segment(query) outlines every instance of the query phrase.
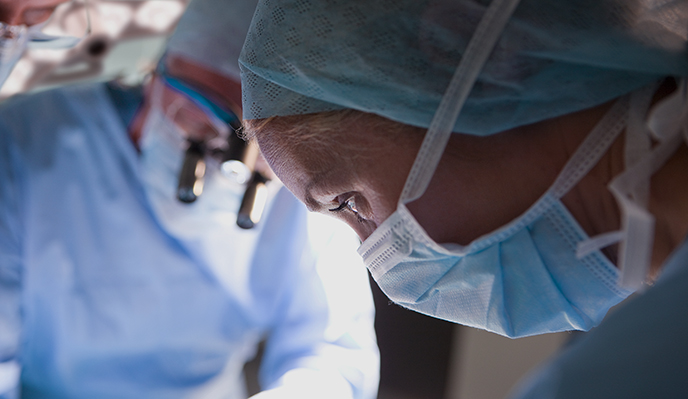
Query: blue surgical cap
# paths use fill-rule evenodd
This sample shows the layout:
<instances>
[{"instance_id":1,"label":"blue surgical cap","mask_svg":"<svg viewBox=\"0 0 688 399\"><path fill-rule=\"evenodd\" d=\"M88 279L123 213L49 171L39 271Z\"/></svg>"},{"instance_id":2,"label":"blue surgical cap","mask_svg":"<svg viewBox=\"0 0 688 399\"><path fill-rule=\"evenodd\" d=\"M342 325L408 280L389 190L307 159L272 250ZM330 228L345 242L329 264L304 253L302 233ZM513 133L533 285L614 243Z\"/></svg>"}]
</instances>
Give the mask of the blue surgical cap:
<instances>
[{"instance_id":1,"label":"blue surgical cap","mask_svg":"<svg viewBox=\"0 0 688 399\"><path fill-rule=\"evenodd\" d=\"M305 114L349 108L374 113L399 122L421 127L428 127L450 80L481 17L489 4L487 0L260 0L240 57L244 119ZM457 121L454 131L480 135L490 134L598 105L663 77L688 75L688 0L522 0L478 78Z\"/></svg>"},{"instance_id":2,"label":"blue surgical cap","mask_svg":"<svg viewBox=\"0 0 688 399\"><path fill-rule=\"evenodd\" d=\"M258 0L192 0L179 22L167 45L167 54L180 55L232 79L238 82L240 78L238 58L248 30Z\"/></svg>"}]
</instances>

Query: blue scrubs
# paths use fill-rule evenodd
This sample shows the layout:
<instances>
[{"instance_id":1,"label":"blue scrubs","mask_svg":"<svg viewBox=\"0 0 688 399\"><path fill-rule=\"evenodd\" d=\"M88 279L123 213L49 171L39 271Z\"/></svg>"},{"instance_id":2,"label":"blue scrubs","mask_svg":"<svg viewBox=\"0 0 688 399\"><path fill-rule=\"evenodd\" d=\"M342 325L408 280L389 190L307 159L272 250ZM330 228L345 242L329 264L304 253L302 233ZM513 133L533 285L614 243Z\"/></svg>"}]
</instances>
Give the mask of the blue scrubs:
<instances>
[{"instance_id":1,"label":"blue scrubs","mask_svg":"<svg viewBox=\"0 0 688 399\"><path fill-rule=\"evenodd\" d=\"M585 335L522 383L513 396L514 399L555 399L582 398L593 399L688 398L688 281L688 240L673 253L662 269L662 274L655 284L645 292L633 297L610 314L602 324Z\"/></svg>"},{"instance_id":2,"label":"blue scrubs","mask_svg":"<svg viewBox=\"0 0 688 399\"><path fill-rule=\"evenodd\" d=\"M128 137L125 121L132 110L133 98L101 84L71 87L13 99L0 108L0 387L11 398L14 372L21 369L22 398L246 398L241 368L254 354L258 341L268 339L260 373L262 388L314 398L375 398L379 362L373 327L374 311L365 269L356 253L357 240L349 231L311 214L286 190L274 185L265 218L250 232L235 225L242 190L211 174L204 194L191 206L180 203L173 198L176 165L180 165L182 153L165 147L163 141L150 139L139 154Z\"/></svg>"}]
</instances>

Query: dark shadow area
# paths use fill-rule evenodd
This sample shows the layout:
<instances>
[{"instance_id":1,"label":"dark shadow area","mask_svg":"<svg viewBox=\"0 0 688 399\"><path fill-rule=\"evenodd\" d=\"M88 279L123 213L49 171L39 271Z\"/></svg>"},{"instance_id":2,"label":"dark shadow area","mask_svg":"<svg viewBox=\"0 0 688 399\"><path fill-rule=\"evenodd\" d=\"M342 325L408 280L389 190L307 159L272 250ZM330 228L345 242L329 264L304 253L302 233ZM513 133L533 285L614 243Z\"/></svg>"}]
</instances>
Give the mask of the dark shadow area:
<instances>
[{"instance_id":1,"label":"dark shadow area","mask_svg":"<svg viewBox=\"0 0 688 399\"><path fill-rule=\"evenodd\" d=\"M376 310L375 324L381 356L381 375L379 399L444 399L447 386L452 344L454 336L454 324L417 313L403 308L390 301L371 278L371 284Z\"/></svg>"},{"instance_id":2,"label":"dark shadow area","mask_svg":"<svg viewBox=\"0 0 688 399\"><path fill-rule=\"evenodd\" d=\"M260 363L264 350L264 342L260 342L256 355L252 360L245 364L243 369L245 378L247 393L249 397L256 394L260 392L260 387L258 377L260 367Z\"/></svg>"}]
</instances>

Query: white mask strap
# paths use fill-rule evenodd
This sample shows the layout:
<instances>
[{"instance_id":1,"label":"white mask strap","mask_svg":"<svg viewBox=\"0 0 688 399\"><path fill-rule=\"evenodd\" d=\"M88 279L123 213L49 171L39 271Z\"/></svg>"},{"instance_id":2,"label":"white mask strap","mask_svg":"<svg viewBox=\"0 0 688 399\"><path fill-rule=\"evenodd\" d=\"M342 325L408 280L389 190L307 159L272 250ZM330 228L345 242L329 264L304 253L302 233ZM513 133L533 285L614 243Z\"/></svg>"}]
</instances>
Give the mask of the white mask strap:
<instances>
[{"instance_id":1,"label":"white mask strap","mask_svg":"<svg viewBox=\"0 0 688 399\"><path fill-rule=\"evenodd\" d=\"M555 198L559 199L567 193L595 166L615 140L624 129L627 123L628 107L629 102L627 97L621 97L611 108L587 136L566 164L549 190L549 194Z\"/></svg>"},{"instance_id":2,"label":"white mask strap","mask_svg":"<svg viewBox=\"0 0 688 399\"><path fill-rule=\"evenodd\" d=\"M652 146L650 129L645 122L654 94L658 87L658 83L647 86L631 94L627 129L625 137L625 165L626 169L630 168L648 155L651 151ZM646 207L649 200L649 180L638 184L635 189L631 194L637 203Z\"/></svg>"},{"instance_id":3,"label":"white mask strap","mask_svg":"<svg viewBox=\"0 0 688 399\"><path fill-rule=\"evenodd\" d=\"M627 105L616 112L623 112L623 124L616 125L612 140L626 127L625 154L625 162L626 168L637 163L650 152L650 137L644 123L645 115L650 104L657 85L653 84L631 94L623 99ZM615 231L601 234L578 243L576 254L579 259L588 255L600 249L619 242L624 239L625 235L623 231ZM611 127L605 126L604 118L590 134L586 141L597 135L605 133ZM641 200L647 198L649 191L649 184L644 187L639 187L634 194ZM608 141L607 145L596 147L602 155L613 141ZM559 197L563 196L573 185L572 183L559 193ZM587 148L586 153L592 150ZM590 170L586 168L585 173ZM595 132L601 129L600 133Z\"/></svg>"},{"instance_id":4,"label":"white mask strap","mask_svg":"<svg viewBox=\"0 0 688 399\"><path fill-rule=\"evenodd\" d=\"M641 91L636 102L637 107L631 110L631 123L641 125L629 126L626 137L631 143L626 145L626 170L609 183L609 188L616 199L622 212L621 230L601 235L580 243L578 247L577 256L582 257L593 251L619 241L619 265L622 272L619 284L625 289L639 290L647 277L650 265L654 235L654 217L647 209L650 181L653 174L660 169L678 148L683 140L688 142L688 101L685 94L685 81L682 85L676 93L664 100L653 109L649 116L647 124L643 122L656 86ZM653 149L649 150L649 133L661 142ZM647 138L631 137L638 134L644 134ZM611 237L618 238L612 241Z\"/></svg>"},{"instance_id":5,"label":"white mask strap","mask_svg":"<svg viewBox=\"0 0 688 399\"><path fill-rule=\"evenodd\" d=\"M641 203L633 196L639 186L649 188L651 176L657 172L676 151L688 135L688 100L685 94L685 81L683 81L677 92L657 105L650 115L648 125L653 130L653 134L662 141L648 155L617 177L610 183L609 188L619 203L622 213L622 230L625 234L624 239L620 244L619 251L619 262L622 272L620 286L635 289L640 288L647 277L651 263L652 248L654 241L654 217L647 209L647 203ZM666 129L662 131L655 130L663 122L654 122L660 118L670 122L661 127Z\"/></svg>"},{"instance_id":6,"label":"white mask strap","mask_svg":"<svg viewBox=\"0 0 688 399\"><path fill-rule=\"evenodd\" d=\"M451 80L435 114L407 179L400 198L400 203L407 203L419 198L427 188L440 160L451 134L459 114L479 74L496 44L520 0L493 0L479 23Z\"/></svg>"}]
</instances>

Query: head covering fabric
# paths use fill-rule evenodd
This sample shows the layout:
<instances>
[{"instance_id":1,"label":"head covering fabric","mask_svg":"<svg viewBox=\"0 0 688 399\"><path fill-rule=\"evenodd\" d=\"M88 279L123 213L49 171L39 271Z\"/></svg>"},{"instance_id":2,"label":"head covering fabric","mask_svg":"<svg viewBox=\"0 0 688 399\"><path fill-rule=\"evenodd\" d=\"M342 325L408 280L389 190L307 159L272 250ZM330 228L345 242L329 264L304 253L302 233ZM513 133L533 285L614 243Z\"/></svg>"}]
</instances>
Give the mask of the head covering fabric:
<instances>
[{"instance_id":1,"label":"head covering fabric","mask_svg":"<svg viewBox=\"0 0 688 399\"><path fill-rule=\"evenodd\" d=\"M469 40L489 3L484 0L260 0L240 58L243 92L244 119L305 114L349 108L374 113L393 120L420 127L428 127ZM490 134L598 105L666 76L684 76L688 74L687 42L688 38L688 2L684 0L564 0L558 1L522 0L479 77L456 123L454 131L480 135Z\"/></svg>"},{"instance_id":2,"label":"head covering fabric","mask_svg":"<svg viewBox=\"0 0 688 399\"><path fill-rule=\"evenodd\" d=\"M240 78L240 71L237 61L249 27L258 0L193 0L186 9L167 45L167 53L185 57L238 82Z\"/></svg>"}]
</instances>

